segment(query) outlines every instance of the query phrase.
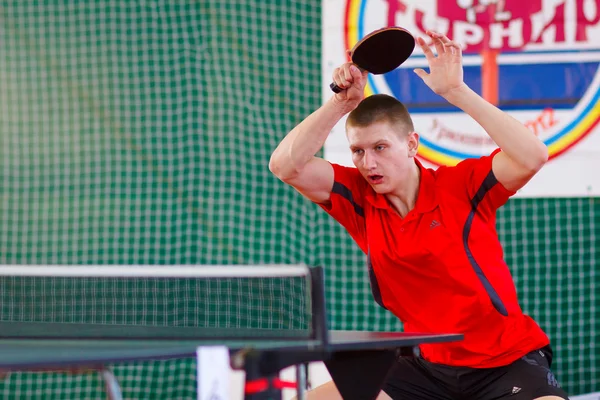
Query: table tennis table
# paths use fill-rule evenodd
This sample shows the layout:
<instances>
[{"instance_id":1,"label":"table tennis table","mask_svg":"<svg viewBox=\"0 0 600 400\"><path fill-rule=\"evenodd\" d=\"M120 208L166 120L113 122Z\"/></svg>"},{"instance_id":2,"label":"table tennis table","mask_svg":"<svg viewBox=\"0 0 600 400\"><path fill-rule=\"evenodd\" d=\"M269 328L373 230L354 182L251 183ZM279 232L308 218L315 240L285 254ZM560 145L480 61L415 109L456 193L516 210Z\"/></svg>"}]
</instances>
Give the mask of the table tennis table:
<instances>
[{"instance_id":1,"label":"table tennis table","mask_svg":"<svg viewBox=\"0 0 600 400\"><path fill-rule=\"evenodd\" d=\"M196 357L197 348L208 346L225 346L229 351L231 368L246 372L246 382L262 381L268 383L262 390L246 391L245 398L251 400L274 399L281 398L281 388L272 385L282 370L290 366L306 366L308 362L323 361L344 399L374 399L379 392L387 372L399 355L410 356L421 344L457 341L462 339L462 334L450 333L445 334L327 330L323 273L320 268L311 268L312 292L312 329L309 337L301 337L291 331L286 338L281 331L275 336L269 336L269 332L261 332L252 337L242 336L230 331L179 327L140 326L31 322L0 322L0 372L19 371L46 371L97 372L101 374L105 384L108 398L112 400L122 399L122 391L109 366L121 363ZM306 388L306 368L297 368L296 386L301 400Z\"/></svg>"},{"instance_id":2,"label":"table tennis table","mask_svg":"<svg viewBox=\"0 0 600 400\"><path fill-rule=\"evenodd\" d=\"M227 346L231 353L233 368L246 370L252 379L275 376L282 368L314 361L324 361L345 399L366 398L362 393L376 394L399 349L411 350L416 346L426 343L436 343L460 340L462 335L450 334L439 335L431 334L416 334L397 332L329 331L327 341L307 340L161 340L70 339L0 339L0 371L35 370L64 370L97 371L103 374L110 399L119 399L121 391L115 378L109 372L107 365L124 362L194 357L199 346ZM381 376L378 382L366 383L364 370L358 377L352 378L351 359L364 368L365 359L369 359L369 370ZM261 394L250 394L247 398L260 399ZM301 386L305 383L295 382Z\"/></svg>"}]
</instances>

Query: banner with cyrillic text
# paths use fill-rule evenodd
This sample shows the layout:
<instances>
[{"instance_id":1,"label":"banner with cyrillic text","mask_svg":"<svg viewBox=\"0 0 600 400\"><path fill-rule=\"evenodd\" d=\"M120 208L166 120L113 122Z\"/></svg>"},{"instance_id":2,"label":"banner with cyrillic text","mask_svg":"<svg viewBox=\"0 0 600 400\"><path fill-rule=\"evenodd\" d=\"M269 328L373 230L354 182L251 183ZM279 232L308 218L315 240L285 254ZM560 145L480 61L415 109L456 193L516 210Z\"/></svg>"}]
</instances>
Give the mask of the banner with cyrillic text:
<instances>
[{"instance_id":1,"label":"banner with cyrillic text","mask_svg":"<svg viewBox=\"0 0 600 400\"><path fill-rule=\"evenodd\" d=\"M329 88L333 70L347 60L346 50L371 31L388 26L400 26L423 38L425 30L435 30L458 42L463 48L464 80L472 88L525 125L548 146L549 162L516 196L526 197L600 196L600 33L600 0L324 0L323 5L323 101L334 95ZM427 69L427 62L417 45L413 54L402 66L384 75L369 75L366 94L386 93L395 96L408 107L420 138L419 157L427 166L453 165L466 158L478 157L491 153L497 146L473 119L432 92L413 71L414 67ZM325 159L345 165L352 165L343 120L335 127L325 145ZM481 67L485 58L486 68Z\"/></svg>"}]
</instances>

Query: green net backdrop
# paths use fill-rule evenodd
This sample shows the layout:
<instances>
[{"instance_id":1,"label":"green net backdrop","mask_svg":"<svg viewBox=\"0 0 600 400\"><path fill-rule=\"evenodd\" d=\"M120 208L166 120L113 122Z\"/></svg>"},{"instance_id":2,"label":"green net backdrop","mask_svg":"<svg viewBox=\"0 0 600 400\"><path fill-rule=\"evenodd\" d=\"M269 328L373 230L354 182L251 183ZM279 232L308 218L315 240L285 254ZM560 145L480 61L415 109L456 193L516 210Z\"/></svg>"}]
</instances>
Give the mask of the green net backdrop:
<instances>
[{"instance_id":1,"label":"green net backdrop","mask_svg":"<svg viewBox=\"0 0 600 400\"><path fill-rule=\"evenodd\" d=\"M377 308L370 295L363 257L340 226L322 212L272 176L267 169L268 157L283 135L320 104L321 0L270 1L80 1L1 1L0 6L0 240L0 264L212 264L301 263L326 266L332 329L400 329L400 325L391 315ZM563 385L573 394L600 390L599 310L598 242L600 235L600 199L514 199L499 213L498 227L525 311L534 316L551 336L557 355L555 369ZM115 368L126 398L189 398L195 395L195 375L193 359L119 365ZM94 375L73 376L61 374L13 373L0 380L0 394L6 399L97 398L103 383Z\"/></svg>"}]
</instances>

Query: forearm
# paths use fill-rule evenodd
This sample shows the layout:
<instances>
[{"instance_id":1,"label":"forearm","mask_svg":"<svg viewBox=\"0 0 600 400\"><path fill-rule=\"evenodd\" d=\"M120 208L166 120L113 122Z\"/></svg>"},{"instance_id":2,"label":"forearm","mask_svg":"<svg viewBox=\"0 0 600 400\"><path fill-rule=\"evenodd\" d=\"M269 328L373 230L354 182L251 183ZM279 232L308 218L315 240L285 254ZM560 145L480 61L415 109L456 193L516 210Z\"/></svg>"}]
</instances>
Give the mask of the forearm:
<instances>
[{"instance_id":1,"label":"forearm","mask_svg":"<svg viewBox=\"0 0 600 400\"><path fill-rule=\"evenodd\" d=\"M537 170L544 164L548 156L547 148L537 137L537 136L521 123L485 100L467 86L463 85L444 97L452 104L461 109L479 123L487 133L509 158L520 165L531 170Z\"/></svg>"},{"instance_id":2,"label":"forearm","mask_svg":"<svg viewBox=\"0 0 600 400\"><path fill-rule=\"evenodd\" d=\"M329 134L333 128L347 112L344 105L338 103L332 98L321 107L315 111L288 133L272 154L269 165L270 170L281 179L294 176L302 167L308 163L323 146Z\"/></svg>"}]
</instances>

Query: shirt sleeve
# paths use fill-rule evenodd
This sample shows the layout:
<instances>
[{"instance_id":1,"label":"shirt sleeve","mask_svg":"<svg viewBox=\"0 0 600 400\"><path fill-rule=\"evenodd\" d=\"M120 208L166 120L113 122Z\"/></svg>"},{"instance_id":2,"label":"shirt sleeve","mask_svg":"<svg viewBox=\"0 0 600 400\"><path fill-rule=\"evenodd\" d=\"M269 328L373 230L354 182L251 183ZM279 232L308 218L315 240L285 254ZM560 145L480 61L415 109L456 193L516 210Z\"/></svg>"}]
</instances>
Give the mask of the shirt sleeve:
<instances>
[{"instance_id":1,"label":"shirt sleeve","mask_svg":"<svg viewBox=\"0 0 600 400\"><path fill-rule=\"evenodd\" d=\"M462 161L454 167L451 180L456 187L464 189L474 209L481 215L486 217L495 216L497 209L506 203L510 197L517 192L507 190L496 178L492 169L492 162L495 155L501 151L501 149L496 149L489 155L474 159L467 159Z\"/></svg>"},{"instance_id":2,"label":"shirt sleeve","mask_svg":"<svg viewBox=\"0 0 600 400\"><path fill-rule=\"evenodd\" d=\"M344 227L363 252L367 253L366 228L364 206L364 195L366 182L357 169L332 163L334 171L334 181L329 202L324 204L317 204Z\"/></svg>"}]
</instances>

